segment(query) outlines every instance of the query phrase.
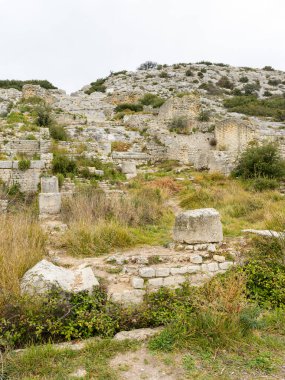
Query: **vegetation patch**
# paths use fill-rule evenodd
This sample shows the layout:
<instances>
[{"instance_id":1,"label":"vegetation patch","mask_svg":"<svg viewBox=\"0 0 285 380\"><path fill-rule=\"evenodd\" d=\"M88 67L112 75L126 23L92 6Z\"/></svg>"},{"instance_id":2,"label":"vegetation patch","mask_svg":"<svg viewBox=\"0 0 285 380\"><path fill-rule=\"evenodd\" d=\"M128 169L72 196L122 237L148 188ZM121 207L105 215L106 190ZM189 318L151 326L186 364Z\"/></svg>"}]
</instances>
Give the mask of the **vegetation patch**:
<instances>
[{"instance_id":1,"label":"vegetation patch","mask_svg":"<svg viewBox=\"0 0 285 380\"><path fill-rule=\"evenodd\" d=\"M224 100L224 106L231 112L235 112L253 116L269 117L277 121L285 121L285 98L280 96L272 97L268 99L259 99L254 96L236 96L229 99Z\"/></svg>"}]
</instances>

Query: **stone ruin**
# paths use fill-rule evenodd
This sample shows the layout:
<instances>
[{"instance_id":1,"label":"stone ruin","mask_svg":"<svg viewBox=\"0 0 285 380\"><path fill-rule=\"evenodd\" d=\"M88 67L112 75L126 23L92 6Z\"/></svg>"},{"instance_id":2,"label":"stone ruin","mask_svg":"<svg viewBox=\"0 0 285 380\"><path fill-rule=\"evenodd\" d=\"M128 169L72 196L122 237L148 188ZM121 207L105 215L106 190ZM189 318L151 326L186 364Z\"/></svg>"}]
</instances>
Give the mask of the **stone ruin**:
<instances>
[{"instance_id":1,"label":"stone ruin","mask_svg":"<svg viewBox=\"0 0 285 380\"><path fill-rule=\"evenodd\" d=\"M187 281L193 286L200 286L217 274L226 272L234 263L234 259L228 259L228 251L222 242L223 236L219 213L213 209L202 209L200 210L189 210L177 216L174 228L174 242L168 248L158 247L144 247L139 250L117 253L105 258L97 257L88 259L85 264L75 269L68 270L58 265L68 264L63 258L57 257L57 267L44 260L28 271L24 276L21 286L23 292L37 291L42 292L54 285L70 291L89 290L98 284L97 278L104 280L109 296L115 301L125 304L134 304L142 302L145 294L150 291L155 291L162 287L177 288ZM42 179L42 194L57 196L57 181L53 178ZM40 202L45 202L40 209L52 216L54 212L59 210L58 197L55 203L50 202L50 198L40 198Z\"/></svg>"},{"instance_id":2,"label":"stone ruin","mask_svg":"<svg viewBox=\"0 0 285 380\"><path fill-rule=\"evenodd\" d=\"M61 210L61 194L59 191L58 178L55 176L51 177L41 177L41 192L39 195L39 208L40 218L44 218L53 215L58 215Z\"/></svg>"}]
</instances>

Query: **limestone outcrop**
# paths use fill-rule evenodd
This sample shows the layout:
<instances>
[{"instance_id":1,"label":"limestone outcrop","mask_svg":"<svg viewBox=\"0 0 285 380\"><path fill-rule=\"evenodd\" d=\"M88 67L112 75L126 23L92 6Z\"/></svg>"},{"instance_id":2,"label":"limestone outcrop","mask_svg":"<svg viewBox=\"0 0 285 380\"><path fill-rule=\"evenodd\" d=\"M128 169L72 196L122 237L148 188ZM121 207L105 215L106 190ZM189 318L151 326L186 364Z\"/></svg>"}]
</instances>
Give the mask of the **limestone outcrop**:
<instances>
[{"instance_id":1,"label":"limestone outcrop","mask_svg":"<svg viewBox=\"0 0 285 380\"><path fill-rule=\"evenodd\" d=\"M29 270L26 272L21 281L21 292L24 294L42 294L54 288L58 288L68 292L92 291L93 287L99 286L99 283L90 267L80 269L72 270L57 266L46 260L42 260Z\"/></svg>"}]
</instances>

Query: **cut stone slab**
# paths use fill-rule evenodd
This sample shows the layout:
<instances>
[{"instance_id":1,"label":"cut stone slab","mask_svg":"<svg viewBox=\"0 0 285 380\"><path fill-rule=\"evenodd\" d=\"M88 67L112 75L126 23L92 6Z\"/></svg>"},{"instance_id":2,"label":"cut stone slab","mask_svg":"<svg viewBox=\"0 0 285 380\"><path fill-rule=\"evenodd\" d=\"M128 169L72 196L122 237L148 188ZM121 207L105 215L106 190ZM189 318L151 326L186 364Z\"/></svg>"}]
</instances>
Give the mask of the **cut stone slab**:
<instances>
[{"instance_id":1,"label":"cut stone slab","mask_svg":"<svg viewBox=\"0 0 285 380\"><path fill-rule=\"evenodd\" d=\"M61 194L59 193L40 193L39 196L39 208L40 214L48 214L52 215L59 214L61 209Z\"/></svg>"},{"instance_id":2,"label":"cut stone slab","mask_svg":"<svg viewBox=\"0 0 285 380\"><path fill-rule=\"evenodd\" d=\"M72 270L57 266L46 260L42 260L25 273L21 281L21 292L29 294L41 294L50 290L51 288L56 287L68 292L92 291L94 287L99 286L99 283L90 267L80 269Z\"/></svg>"},{"instance_id":3,"label":"cut stone slab","mask_svg":"<svg viewBox=\"0 0 285 380\"><path fill-rule=\"evenodd\" d=\"M41 180L41 192L44 193L57 193L59 192L59 188L58 179L56 176L51 176L53 177L42 177Z\"/></svg>"},{"instance_id":4,"label":"cut stone slab","mask_svg":"<svg viewBox=\"0 0 285 380\"><path fill-rule=\"evenodd\" d=\"M242 230L242 232L247 233L249 233L261 236L268 237L281 238L285 238L285 232L279 232L271 230L260 230L248 229L244 229L246 230Z\"/></svg>"},{"instance_id":5,"label":"cut stone slab","mask_svg":"<svg viewBox=\"0 0 285 380\"><path fill-rule=\"evenodd\" d=\"M150 329L152 328L147 328L137 329L129 331L122 331L116 334L114 337L115 340L120 340L120 341L129 339L134 340L145 340L155 335L161 331L162 331L162 327L157 327L159 328Z\"/></svg>"},{"instance_id":6,"label":"cut stone slab","mask_svg":"<svg viewBox=\"0 0 285 380\"><path fill-rule=\"evenodd\" d=\"M223 236L222 225L220 219L220 215L218 211L212 208L202 209L190 210L180 213L176 218L173 234L174 236L174 240L178 242L191 244L208 243L215 243L223 241Z\"/></svg>"}]
</instances>

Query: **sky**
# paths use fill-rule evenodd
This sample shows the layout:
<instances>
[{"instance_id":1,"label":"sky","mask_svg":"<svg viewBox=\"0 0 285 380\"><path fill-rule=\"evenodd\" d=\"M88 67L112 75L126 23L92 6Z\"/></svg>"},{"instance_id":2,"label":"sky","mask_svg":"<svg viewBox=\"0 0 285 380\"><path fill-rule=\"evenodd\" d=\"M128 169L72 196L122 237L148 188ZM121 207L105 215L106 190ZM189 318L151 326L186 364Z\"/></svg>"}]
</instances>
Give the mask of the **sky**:
<instances>
[{"instance_id":1,"label":"sky","mask_svg":"<svg viewBox=\"0 0 285 380\"><path fill-rule=\"evenodd\" d=\"M93 0L0 0L0 79L47 79L60 88L70 93L99 78L109 75L111 71L134 70L143 62L150 60L163 64L170 64L182 62L188 63L204 60L227 63L236 66L264 67L266 64L285 71L285 0Z\"/></svg>"}]
</instances>

